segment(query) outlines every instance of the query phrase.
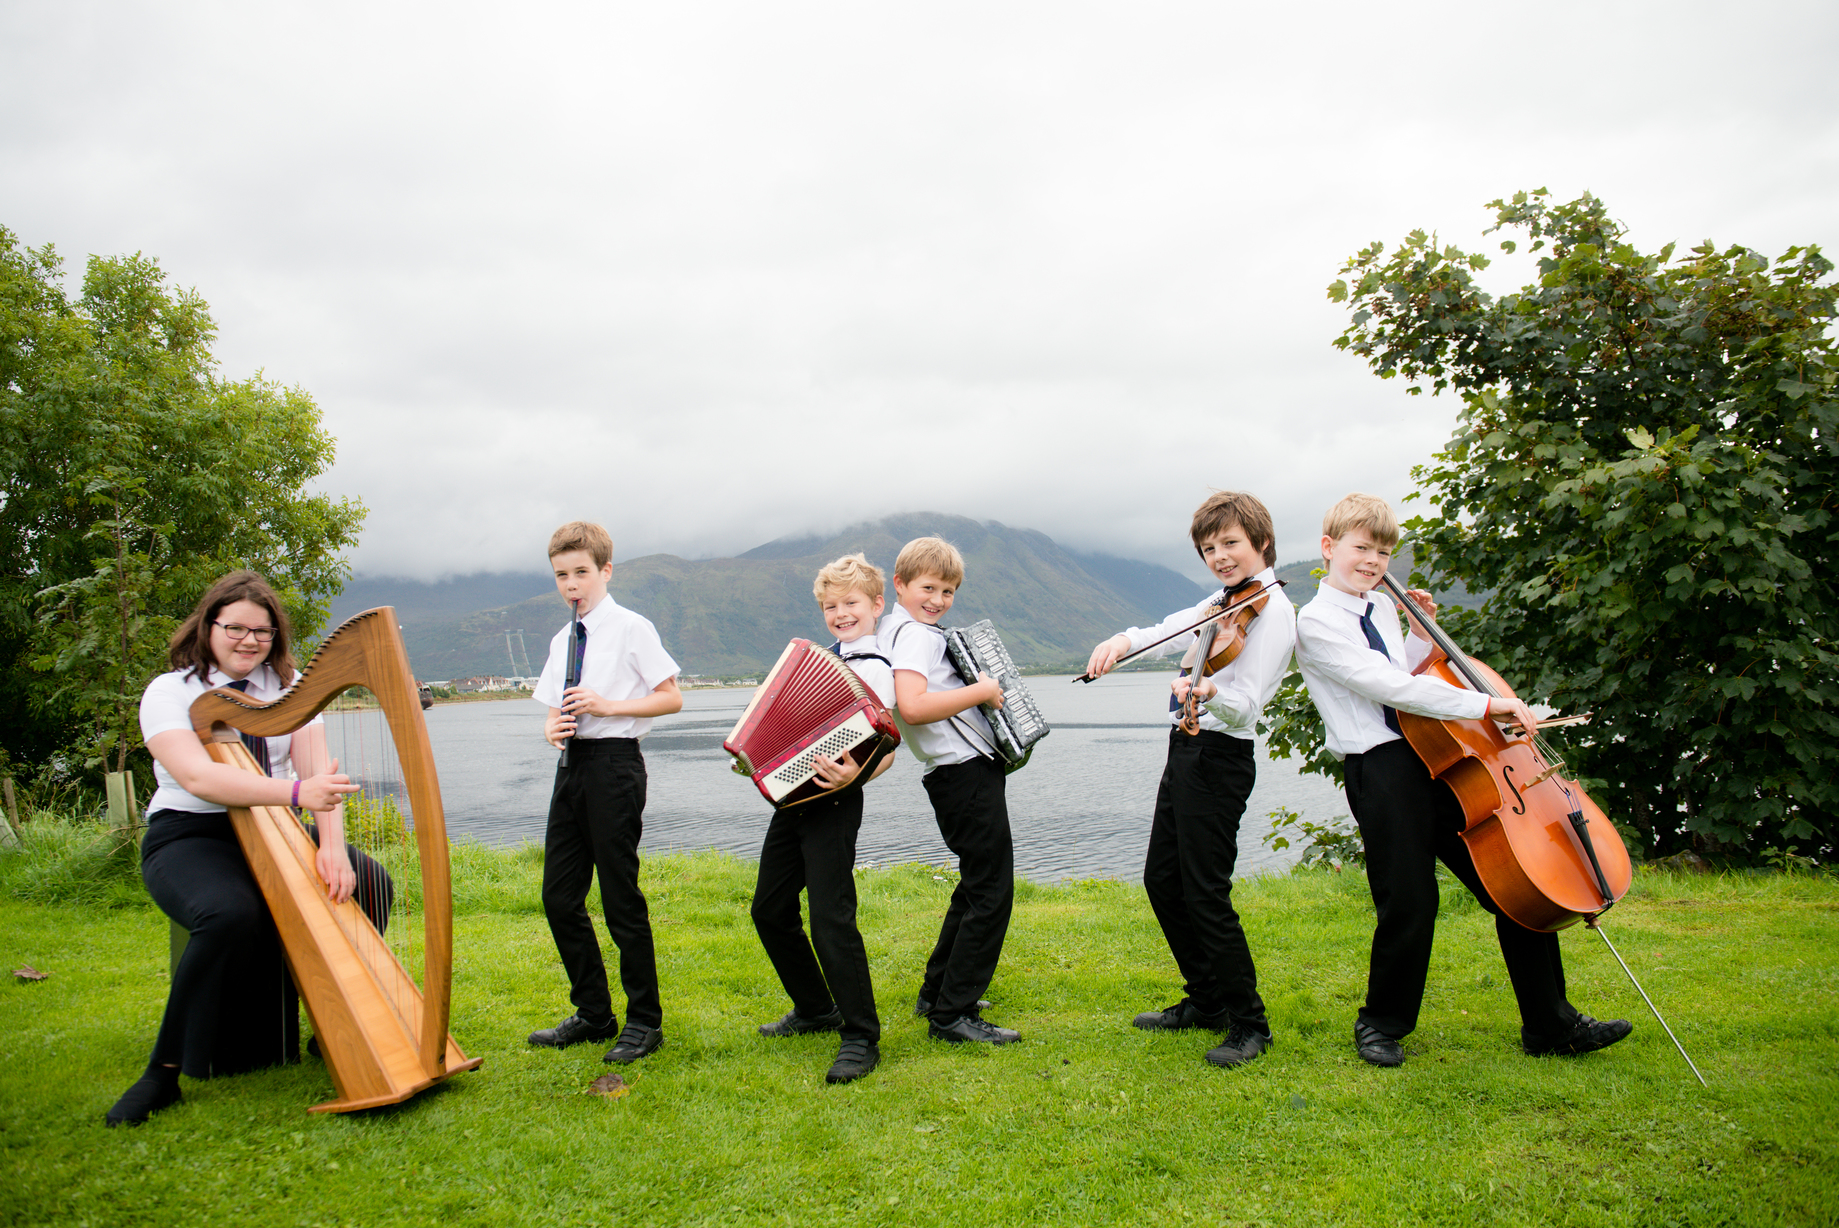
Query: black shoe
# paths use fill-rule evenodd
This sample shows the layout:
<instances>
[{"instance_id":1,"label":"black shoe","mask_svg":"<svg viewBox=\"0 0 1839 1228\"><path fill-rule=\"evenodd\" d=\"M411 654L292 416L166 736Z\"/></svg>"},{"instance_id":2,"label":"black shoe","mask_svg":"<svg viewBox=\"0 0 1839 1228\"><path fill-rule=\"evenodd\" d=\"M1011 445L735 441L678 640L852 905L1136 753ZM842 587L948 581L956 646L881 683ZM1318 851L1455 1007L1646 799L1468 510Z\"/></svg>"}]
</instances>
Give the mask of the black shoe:
<instances>
[{"instance_id":1,"label":"black shoe","mask_svg":"<svg viewBox=\"0 0 1839 1228\"><path fill-rule=\"evenodd\" d=\"M1632 1024L1625 1020L1598 1021L1587 1015L1580 1015L1576 1023L1570 1031L1557 1038L1552 1038L1523 1035L1522 1047L1528 1055L1578 1055L1603 1049L1625 1038L1633 1032Z\"/></svg>"},{"instance_id":2,"label":"black shoe","mask_svg":"<svg viewBox=\"0 0 1839 1228\"><path fill-rule=\"evenodd\" d=\"M322 1052L316 1034L309 1037L306 1047L306 1052L309 1056L317 1058L322 1058Z\"/></svg>"},{"instance_id":3,"label":"black shoe","mask_svg":"<svg viewBox=\"0 0 1839 1228\"><path fill-rule=\"evenodd\" d=\"M1185 999L1163 1010L1140 1013L1133 1018L1133 1026L1146 1030L1183 1030L1197 1028L1219 1031L1227 1030L1231 1020L1225 1011L1210 1015L1202 1013L1192 1004L1191 999Z\"/></svg>"},{"instance_id":4,"label":"black shoe","mask_svg":"<svg viewBox=\"0 0 1839 1228\"><path fill-rule=\"evenodd\" d=\"M916 999L914 1013L915 1017L926 1017L930 1015L934 1004L933 1000L926 998L922 992ZM975 1009L979 1011L986 1010L992 1007L992 1001L978 999Z\"/></svg>"},{"instance_id":5,"label":"black shoe","mask_svg":"<svg viewBox=\"0 0 1839 1228\"><path fill-rule=\"evenodd\" d=\"M875 1043L858 1039L847 1039L842 1042L837 1057L827 1072L825 1078L827 1083L836 1084L851 1082L864 1076L877 1067L879 1060L879 1050Z\"/></svg>"},{"instance_id":6,"label":"black shoe","mask_svg":"<svg viewBox=\"0 0 1839 1228\"><path fill-rule=\"evenodd\" d=\"M179 1072L177 1068L151 1064L145 1073L124 1093L105 1115L105 1125L112 1127L122 1125L137 1126L145 1123L153 1113L177 1103L183 1097L178 1082Z\"/></svg>"},{"instance_id":7,"label":"black shoe","mask_svg":"<svg viewBox=\"0 0 1839 1228\"><path fill-rule=\"evenodd\" d=\"M657 1050L664 1040L661 1028L629 1023L620 1034L617 1043L603 1055L603 1062L625 1064L639 1060Z\"/></svg>"},{"instance_id":8,"label":"black shoe","mask_svg":"<svg viewBox=\"0 0 1839 1228\"><path fill-rule=\"evenodd\" d=\"M802 1016L795 1008L777 1021L759 1026L758 1031L764 1037L784 1037L818 1032L838 1030L842 1022L840 1009L833 1007L828 1013L814 1017Z\"/></svg>"},{"instance_id":9,"label":"black shoe","mask_svg":"<svg viewBox=\"0 0 1839 1228\"><path fill-rule=\"evenodd\" d=\"M1272 1046L1273 1038L1269 1033L1257 1030L1241 1024L1234 1024L1228 1032L1222 1044L1209 1051L1205 1056L1206 1061L1217 1066L1230 1068L1250 1062Z\"/></svg>"},{"instance_id":10,"label":"black shoe","mask_svg":"<svg viewBox=\"0 0 1839 1228\"><path fill-rule=\"evenodd\" d=\"M530 1044L561 1049L580 1042L604 1040L618 1033L617 1017L610 1017L604 1025L593 1025L577 1014L565 1019L553 1028L541 1029L530 1034L527 1039Z\"/></svg>"},{"instance_id":11,"label":"black shoe","mask_svg":"<svg viewBox=\"0 0 1839 1228\"><path fill-rule=\"evenodd\" d=\"M1006 1044L1020 1040L1020 1032L995 1026L974 1015L963 1015L946 1026L934 1021L929 1024L928 1033L932 1039L944 1040L952 1043L979 1042L994 1044Z\"/></svg>"},{"instance_id":12,"label":"black shoe","mask_svg":"<svg viewBox=\"0 0 1839 1228\"><path fill-rule=\"evenodd\" d=\"M1397 1067L1404 1063L1404 1054L1398 1041L1383 1034L1364 1022L1357 1022L1354 1031L1354 1038L1358 1057L1370 1064L1381 1067Z\"/></svg>"}]
</instances>

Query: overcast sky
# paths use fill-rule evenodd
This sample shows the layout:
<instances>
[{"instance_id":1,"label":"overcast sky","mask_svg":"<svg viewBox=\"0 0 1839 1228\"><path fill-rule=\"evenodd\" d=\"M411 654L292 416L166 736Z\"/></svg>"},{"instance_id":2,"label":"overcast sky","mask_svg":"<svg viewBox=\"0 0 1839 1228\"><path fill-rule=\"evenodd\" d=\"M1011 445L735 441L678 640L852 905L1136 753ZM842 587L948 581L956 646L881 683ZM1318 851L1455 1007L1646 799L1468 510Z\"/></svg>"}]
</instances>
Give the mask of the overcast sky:
<instances>
[{"instance_id":1,"label":"overcast sky","mask_svg":"<svg viewBox=\"0 0 1839 1228\"><path fill-rule=\"evenodd\" d=\"M1070 546L1194 567L1186 520L1210 486L1254 490L1274 509L1283 559L1312 555L1323 507L1356 487L1397 499L1454 424L1454 401L1409 396L1329 345L1345 319L1323 290L1358 247L1423 227L1480 248L1489 200L1525 187L1604 197L1638 243L1839 244L1839 5L1822 2L1473 4L722 3L60 3L0 5L0 221L30 245L54 241L78 277L87 254L144 251L213 305L225 375L266 374L312 393L340 447L325 486L371 508L355 565L369 575L541 569L547 532L577 515L607 523L620 554L730 555L775 537L908 510L935 509L1039 529ZM1526 266L1495 266L1494 289L1520 284Z\"/></svg>"}]
</instances>

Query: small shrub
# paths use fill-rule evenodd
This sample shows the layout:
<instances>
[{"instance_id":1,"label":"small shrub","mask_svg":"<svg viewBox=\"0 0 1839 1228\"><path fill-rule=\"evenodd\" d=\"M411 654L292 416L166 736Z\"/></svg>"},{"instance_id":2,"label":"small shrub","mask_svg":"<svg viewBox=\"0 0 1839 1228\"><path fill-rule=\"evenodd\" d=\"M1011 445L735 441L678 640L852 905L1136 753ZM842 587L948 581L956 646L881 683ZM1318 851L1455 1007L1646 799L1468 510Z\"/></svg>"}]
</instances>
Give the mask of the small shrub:
<instances>
[{"instance_id":1,"label":"small shrub","mask_svg":"<svg viewBox=\"0 0 1839 1228\"><path fill-rule=\"evenodd\" d=\"M1305 820L1301 814L1286 807L1281 807L1267 815L1272 821L1271 831L1263 837L1263 843L1274 850L1284 850L1291 846L1290 834L1307 840L1297 866L1304 869L1322 867L1338 871L1348 865L1365 867L1365 850L1359 831L1340 826L1343 820L1337 819L1324 824Z\"/></svg>"},{"instance_id":2,"label":"small shrub","mask_svg":"<svg viewBox=\"0 0 1839 1228\"><path fill-rule=\"evenodd\" d=\"M130 835L110 828L96 819L39 810L21 824L19 846L0 849L0 891L14 898L39 904L89 904L107 907L141 907L151 903L139 876L139 843Z\"/></svg>"}]
</instances>

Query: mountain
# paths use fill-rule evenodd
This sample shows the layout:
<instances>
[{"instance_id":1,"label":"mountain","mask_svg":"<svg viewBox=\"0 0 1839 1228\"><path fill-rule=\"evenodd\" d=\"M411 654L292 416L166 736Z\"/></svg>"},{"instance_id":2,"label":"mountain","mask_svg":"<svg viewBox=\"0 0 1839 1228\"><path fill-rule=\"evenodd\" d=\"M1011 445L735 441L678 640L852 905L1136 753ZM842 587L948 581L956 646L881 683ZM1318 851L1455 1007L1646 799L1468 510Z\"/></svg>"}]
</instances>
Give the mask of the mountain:
<instances>
[{"instance_id":1,"label":"mountain","mask_svg":"<svg viewBox=\"0 0 1839 1228\"><path fill-rule=\"evenodd\" d=\"M953 542L966 557L967 577L947 622L955 626L990 618L1018 663L1082 660L1096 641L1128 625L1144 625L1205 596L1205 589L1170 569L1146 562L1068 551L1041 532L944 514L916 513L892 516L827 536L806 536L770 541L734 558L690 560L663 553L615 563L610 590L618 601L653 620L666 647L688 673L721 676L754 673L770 666L790 638L825 636L810 586L819 567L841 555L860 551L890 575L900 547L914 537L935 534ZM380 603L395 605L418 676L438 679L523 672L540 670L551 635L567 619L567 609L544 574L486 573L432 584L379 577L354 580L332 607L335 621ZM522 628L525 653L513 659L504 633Z\"/></svg>"}]
</instances>

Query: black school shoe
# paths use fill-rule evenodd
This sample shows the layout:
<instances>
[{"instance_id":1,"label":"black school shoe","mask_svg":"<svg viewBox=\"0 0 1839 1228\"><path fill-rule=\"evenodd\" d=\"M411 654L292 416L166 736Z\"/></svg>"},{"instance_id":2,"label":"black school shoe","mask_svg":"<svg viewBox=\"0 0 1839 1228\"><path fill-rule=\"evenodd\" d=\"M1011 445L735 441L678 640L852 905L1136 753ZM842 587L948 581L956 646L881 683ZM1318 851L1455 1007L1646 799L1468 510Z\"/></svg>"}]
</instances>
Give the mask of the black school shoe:
<instances>
[{"instance_id":1,"label":"black school shoe","mask_svg":"<svg viewBox=\"0 0 1839 1228\"><path fill-rule=\"evenodd\" d=\"M929 1023L928 1034L930 1038L954 1043L975 1042L994 1044L1005 1044L1019 1041L1021 1037L1018 1031L993 1025L974 1015L964 1015L944 1026L935 1021Z\"/></svg>"},{"instance_id":2,"label":"black school shoe","mask_svg":"<svg viewBox=\"0 0 1839 1228\"><path fill-rule=\"evenodd\" d=\"M1399 1041L1384 1035L1371 1026L1363 1022L1357 1022L1354 1031L1354 1039L1358 1056L1371 1065L1390 1068L1402 1065L1405 1059Z\"/></svg>"},{"instance_id":3,"label":"black school shoe","mask_svg":"<svg viewBox=\"0 0 1839 1228\"><path fill-rule=\"evenodd\" d=\"M178 1081L179 1069L150 1064L149 1068L119 1099L105 1115L105 1124L110 1127L123 1125L137 1126L145 1123L152 1114L180 1101L182 1096Z\"/></svg>"},{"instance_id":4,"label":"black school shoe","mask_svg":"<svg viewBox=\"0 0 1839 1228\"><path fill-rule=\"evenodd\" d=\"M878 1044L864 1040L851 1038L842 1042L836 1059L826 1073L825 1079L828 1084L839 1084L851 1082L864 1076L876 1068L879 1062Z\"/></svg>"},{"instance_id":5,"label":"black school shoe","mask_svg":"<svg viewBox=\"0 0 1839 1228\"><path fill-rule=\"evenodd\" d=\"M767 1037L785 1037L819 1032L839 1030L842 1022L840 1008L833 1007L828 1013L814 1017L807 1017L800 1014L795 1008L776 1021L758 1026L760 1035Z\"/></svg>"},{"instance_id":6,"label":"black school shoe","mask_svg":"<svg viewBox=\"0 0 1839 1228\"><path fill-rule=\"evenodd\" d=\"M1230 1016L1224 1011L1211 1015L1200 1012L1187 997L1179 1002L1159 1011L1139 1013L1133 1018L1133 1026L1146 1030L1183 1030L1201 1028L1216 1031L1226 1031L1230 1026Z\"/></svg>"},{"instance_id":7,"label":"black school shoe","mask_svg":"<svg viewBox=\"0 0 1839 1228\"><path fill-rule=\"evenodd\" d=\"M1239 1024L1233 1024L1222 1044L1209 1051L1204 1057L1207 1062L1216 1066L1230 1068L1248 1063L1273 1046L1273 1037L1269 1032L1261 1031Z\"/></svg>"},{"instance_id":8,"label":"black school shoe","mask_svg":"<svg viewBox=\"0 0 1839 1228\"><path fill-rule=\"evenodd\" d=\"M628 1064L649 1055L660 1047L664 1039L661 1028L629 1023L620 1034L617 1043L603 1055L603 1061L609 1063Z\"/></svg>"},{"instance_id":9,"label":"black school shoe","mask_svg":"<svg viewBox=\"0 0 1839 1228\"><path fill-rule=\"evenodd\" d=\"M1633 1032L1632 1022L1623 1020L1598 1021L1587 1015L1580 1015L1576 1023L1570 1031L1556 1038L1523 1035L1522 1046L1525 1053L1532 1056L1561 1055L1578 1055L1603 1049L1625 1038Z\"/></svg>"},{"instance_id":10,"label":"black school shoe","mask_svg":"<svg viewBox=\"0 0 1839 1228\"><path fill-rule=\"evenodd\" d=\"M553 1028L541 1029L530 1034L527 1039L530 1044L561 1049L580 1042L605 1040L618 1034L617 1016L610 1017L604 1025L593 1025L576 1013L565 1019Z\"/></svg>"}]
</instances>

